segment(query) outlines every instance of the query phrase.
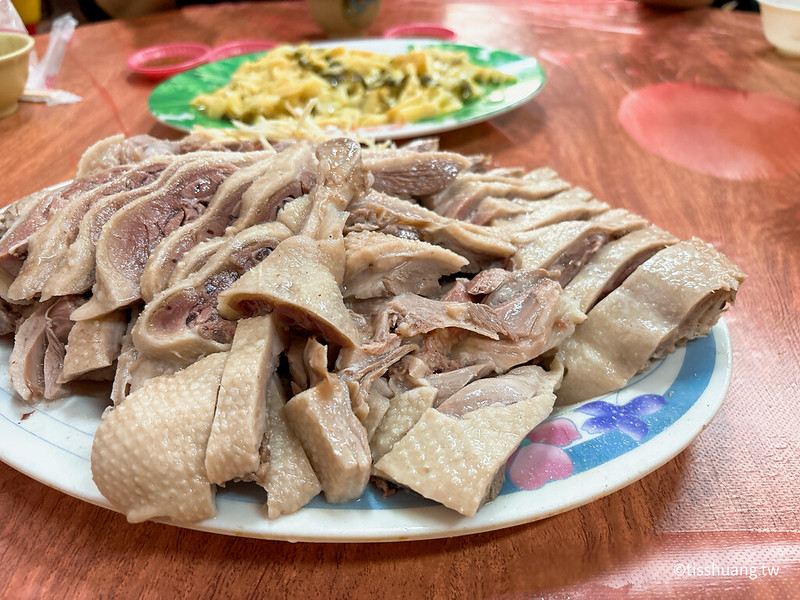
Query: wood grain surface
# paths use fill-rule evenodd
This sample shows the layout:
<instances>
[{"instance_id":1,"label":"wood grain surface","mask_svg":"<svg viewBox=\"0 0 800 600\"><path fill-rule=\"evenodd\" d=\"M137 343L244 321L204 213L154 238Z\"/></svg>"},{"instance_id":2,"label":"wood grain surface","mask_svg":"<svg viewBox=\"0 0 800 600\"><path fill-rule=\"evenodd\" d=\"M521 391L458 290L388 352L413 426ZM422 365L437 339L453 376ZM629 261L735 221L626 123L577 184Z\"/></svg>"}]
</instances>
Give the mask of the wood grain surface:
<instances>
[{"instance_id":1,"label":"wood grain surface","mask_svg":"<svg viewBox=\"0 0 800 600\"><path fill-rule=\"evenodd\" d=\"M372 598L389 596L435 598L800 598L800 526L797 487L800 476L800 318L800 197L800 61L779 56L762 35L759 15L711 10L660 12L626 1L467 2L424 0L385 2L370 35L409 20L437 21L455 30L462 40L540 57L549 79L536 100L493 121L442 135L442 147L467 153L491 153L498 165L552 166L567 180L592 191L602 201L637 212L682 238L701 237L723 251L749 274L734 308L726 315L735 356L731 386L720 413L693 444L664 467L620 491L581 508L536 523L479 535L422 542L371 544L291 544L213 535L152 523L129 525L121 515L80 502L0 465L0 596L10 598L246 597L259 598ZM263 2L199 7L137 19L80 26L64 60L57 86L84 97L78 104L55 106L23 104L17 114L0 121L0 205L71 177L83 149L103 137L117 133L179 137L148 115L147 99L155 84L125 70L125 58L135 50L154 43L189 40L215 45L235 39L260 37L291 41L322 38L303 2ZM747 574L725 575L733 567L748 569ZM48 39L40 37L36 46L41 55Z\"/></svg>"}]
</instances>

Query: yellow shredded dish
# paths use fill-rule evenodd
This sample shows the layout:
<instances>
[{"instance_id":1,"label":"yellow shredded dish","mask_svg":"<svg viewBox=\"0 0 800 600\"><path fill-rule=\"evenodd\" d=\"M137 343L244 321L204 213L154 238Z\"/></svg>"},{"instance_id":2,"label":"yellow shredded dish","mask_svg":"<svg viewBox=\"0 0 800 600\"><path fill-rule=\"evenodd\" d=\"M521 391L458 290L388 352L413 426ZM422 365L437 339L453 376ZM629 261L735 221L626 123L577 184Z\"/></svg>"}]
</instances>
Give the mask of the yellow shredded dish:
<instances>
[{"instance_id":1,"label":"yellow shredded dish","mask_svg":"<svg viewBox=\"0 0 800 600\"><path fill-rule=\"evenodd\" d=\"M315 102L310 117L321 127L333 126L343 130L393 123L408 123L458 110L468 101L483 96L487 86L515 82L515 77L496 70L471 63L465 53L433 48L425 48L394 56L344 48L318 48L302 45L278 47L256 60L245 62L234 72L229 83L212 93L199 95L192 100L192 105L215 119L226 119L250 123L260 120L291 120L311 102Z\"/></svg>"}]
</instances>

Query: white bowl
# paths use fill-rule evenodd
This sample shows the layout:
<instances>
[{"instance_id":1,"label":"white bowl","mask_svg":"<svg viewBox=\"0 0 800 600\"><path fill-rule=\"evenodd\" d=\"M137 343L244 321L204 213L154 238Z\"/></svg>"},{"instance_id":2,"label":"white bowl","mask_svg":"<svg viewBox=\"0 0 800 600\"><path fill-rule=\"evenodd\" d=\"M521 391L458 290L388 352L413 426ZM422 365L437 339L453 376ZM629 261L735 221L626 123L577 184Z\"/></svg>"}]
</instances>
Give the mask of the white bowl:
<instances>
[{"instance_id":1,"label":"white bowl","mask_svg":"<svg viewBox=\"0 0 800 600\"><path fill-rule=\"evenodd\" d=\"M788 56L800 57L800 0L759 0L763 27L766 38L780 52Z\"/></svg>"}]
</instances>

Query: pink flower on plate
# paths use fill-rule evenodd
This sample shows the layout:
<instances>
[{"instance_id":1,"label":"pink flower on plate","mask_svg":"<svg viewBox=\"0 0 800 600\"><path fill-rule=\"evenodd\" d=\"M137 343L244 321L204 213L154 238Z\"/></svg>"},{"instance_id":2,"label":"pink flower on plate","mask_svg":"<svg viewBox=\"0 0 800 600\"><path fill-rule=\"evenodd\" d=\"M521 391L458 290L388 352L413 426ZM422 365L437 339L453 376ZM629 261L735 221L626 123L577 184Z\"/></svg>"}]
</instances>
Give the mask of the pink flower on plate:
<instances>
[{"instance_id":1,"label":"pink flower on plate","mask_svg":"<svg viewBox=\"0 0 800 600\"><path fill-rule=\"evenodd\" d=\"M513 483L519 488L531 490L540 488L550 480L567 478L573 473L573 464L568 454L561 448L582 437L571 420L564 418L558 418L542 424L533 430L527 437L532 443L520 447L510 458L508 470L508 475Z\"/></svg>"}]
</instances>

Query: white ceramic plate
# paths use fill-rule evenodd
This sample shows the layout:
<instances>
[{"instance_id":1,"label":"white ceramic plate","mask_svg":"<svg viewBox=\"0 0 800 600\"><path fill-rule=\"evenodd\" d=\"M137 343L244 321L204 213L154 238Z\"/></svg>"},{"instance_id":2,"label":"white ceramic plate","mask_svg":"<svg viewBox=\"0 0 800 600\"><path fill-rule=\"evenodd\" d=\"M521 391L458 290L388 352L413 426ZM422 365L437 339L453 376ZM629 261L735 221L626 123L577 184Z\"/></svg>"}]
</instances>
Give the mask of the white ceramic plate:
<instances>
[{"instance_id":1,"label":"white ceramic plate","mask_svg":"<svg viewBox=\"0 0 800 600\"><path fill-rule=\"evenodd\" d=\"M423 39L368 39L318 43L311 45L323 47L344 46L348 48L392 55L405 53L412 47L432 46L466 52L472 62L516 76L517 80L514 84L499 86L486 96L469 103L459 111L409 124L380 126L359 129L356 133L380 140L428 136L481 122L511 110L534 97L544 86L546 79L544 72L536 59L501 50ZM258 55L242 55L236 57L204 65L178 75L160 84L149 97L149 108L154 117L162 123L181 130L189 131L195 125L213 128L232 128L230 121L210 118L190 105L192 99L199 94L210 92L226 84L237 67L246 60L251 60Z\"/></svg>"},{"instance_id":2,"label":"white ceramic plate","mask_svg":"<svg viewBox=\"0 0 800 600\"><path fill-rule=\"evenodd\" d=\"M254 484L233 485L217 493L219 516L193 526L200 530L241 536L296 541L389 541L439 538L499 529L555 515L600 498L639 479L670 460L690 443L714 417L727 391L731 370L731 346L726 326L721 320L707 337L696 340L660 362L618 392L581 404L559 408L527 438L509 461L506 483L499 497L481 509L475 517L469 519L405 491L383 499L372 485L358 501L332 508L319 498L295 514L269 521L262 508L266 493ZM108 389L98 386L81 390L81 394L33 408L17 400L10 392L7 368L0 368L0 459L42 483L92 503L110 508L92 481L89 461L93 436L108 401ZM0 364L7 365L12 341L7 337L0 340Z\"/></svg>"}]
</instances>

